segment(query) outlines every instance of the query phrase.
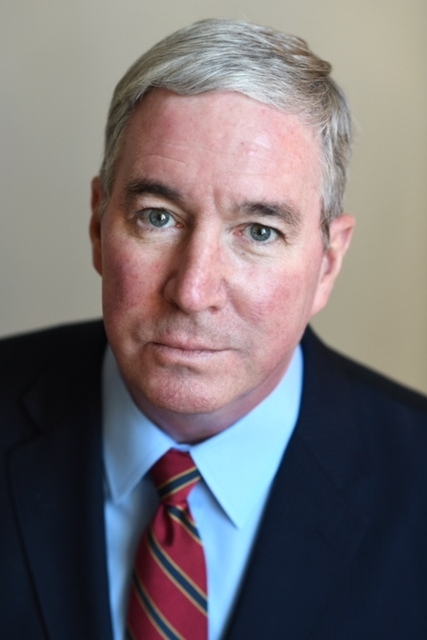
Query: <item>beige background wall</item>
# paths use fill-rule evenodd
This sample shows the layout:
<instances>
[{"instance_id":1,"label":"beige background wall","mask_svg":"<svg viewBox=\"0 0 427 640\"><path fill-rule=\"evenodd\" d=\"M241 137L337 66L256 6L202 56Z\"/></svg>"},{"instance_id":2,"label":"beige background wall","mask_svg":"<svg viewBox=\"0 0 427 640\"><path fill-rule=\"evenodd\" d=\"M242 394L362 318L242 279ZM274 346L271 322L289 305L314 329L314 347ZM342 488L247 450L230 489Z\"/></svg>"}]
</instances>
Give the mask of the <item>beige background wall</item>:
<instances>
[{"instance_id":1,"label":"beige background wall","mask_svg":"<svg viewBox=\"0 0 427 640\"><path fill-rule=\"evenodd\" d=\"M204 0L2 0L0 11L0 335L70 320L97 316L100 312L100 283L91 268L87 235L89 180L100 164L104 121L110 96L116 81L139 54L164 35L192 21L208 16L246 18L306 37L314 50L332 62L337 80L343 85L352 103L357 128L352 177L346 205L359 218L356 238L339 284L328 309L314 323L321 334L329 343L414 387L427 391L427 180L427 126L426 21L427 3L423 0Z\"/></svg>"}]
</instances>

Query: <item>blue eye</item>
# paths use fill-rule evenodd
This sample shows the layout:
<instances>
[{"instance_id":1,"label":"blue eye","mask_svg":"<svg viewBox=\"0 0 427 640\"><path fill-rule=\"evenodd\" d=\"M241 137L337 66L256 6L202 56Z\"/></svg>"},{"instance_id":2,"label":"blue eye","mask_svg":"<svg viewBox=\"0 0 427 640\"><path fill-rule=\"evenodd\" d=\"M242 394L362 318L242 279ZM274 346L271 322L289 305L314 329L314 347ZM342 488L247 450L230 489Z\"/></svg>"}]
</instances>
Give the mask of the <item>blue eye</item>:
<instances>
[{"instance_id":1,"label":"blue eye","mask_svg":"<svg viewBox=\"0 0 427 640\"><path fill-rule=\"evenodd\" d=\"M173 219L171 214L161 209L151 209L148 215L148 219L153 226L161 228L167 226Z\"/></svg>"},{"instance_id":2,"label":"blue eye","mask_svg":"<svg viewBox=\"0 0 427 640\"><path fill-rule=\"evenodd\" d=\"M275 231L270 227L255 223L255 224L250 225L250 235L252 239L258 242L265 242L275 237Z\"/></svg>"}]
</instances>

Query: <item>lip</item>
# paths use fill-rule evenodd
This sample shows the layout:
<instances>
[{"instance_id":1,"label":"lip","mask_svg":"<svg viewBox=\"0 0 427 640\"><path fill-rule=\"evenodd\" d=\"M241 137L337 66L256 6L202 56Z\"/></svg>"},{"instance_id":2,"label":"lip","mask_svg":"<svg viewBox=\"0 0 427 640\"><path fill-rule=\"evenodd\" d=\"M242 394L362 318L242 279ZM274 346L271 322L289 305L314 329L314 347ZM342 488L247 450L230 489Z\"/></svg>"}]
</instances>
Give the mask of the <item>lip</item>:
<instances>
[{"instance_id":1,"label":"lip","mask_svg":"<svg viewBox=\"0 0 427 640\"><path fill-rule=\"evenodd\" d=\"M161 349L165 349L183 353L195 353L193 354L202 353L216 353L223 350L221 349L216 349L209 346L204 345L195 343L188 343L168 341L160 342L155 342L150 343L155 347Z\"/></svg>"}]
</instances>

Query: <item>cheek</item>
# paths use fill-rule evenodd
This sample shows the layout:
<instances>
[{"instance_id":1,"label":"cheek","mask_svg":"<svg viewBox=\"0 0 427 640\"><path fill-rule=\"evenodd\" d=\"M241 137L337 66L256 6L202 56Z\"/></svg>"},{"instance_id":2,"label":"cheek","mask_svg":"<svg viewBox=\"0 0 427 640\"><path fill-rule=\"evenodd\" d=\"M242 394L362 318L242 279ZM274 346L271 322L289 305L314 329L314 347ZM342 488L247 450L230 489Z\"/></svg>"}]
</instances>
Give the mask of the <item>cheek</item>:
<instances>
[{"instance_id":1,"label":"cheek","mask_svg":"<svg viewBox=\"0 0 427 640\"><path fill-rule=\"evenodd\" d=\"M247 278L246 283L250 282L252 307L255 313L261 317L275 315L280 311L286 310L290 312L295 308L299 306L305 290L306 280L304 275L290 269L284 271L276 270L260 280L255 276Z\"/></svg>"},{"instance_id":2,"label":"cheek","mask_svg":"<svg viewBox=\"0 0 427 640\"><path fill-rule=\"evenodd\" d=\"M247 317L254 329L261 334L267 332L271 335L280 335L285 330L289 337L295 335L299 338L310 318L313 300L317 284L317 271L313 269L292 268L288 265L286 269L276 270L267 277L255 280L255 276L245 281L251 283L250 292L245 298L248 303L246 307Z\"/></svg>"},{"instance_id":3,"label":"cheek","mask_svg":"<svg viewBox=\"0 0 427 640\"><path fill-rule=\"evenodd\" d=\"M160 271L160 265L152 262L148 264L141 251L135 252L128 246L120 246L107 247L104 253L103 272L103 295L104 305L110 313L125 314L137 307L142 308L147 305L147 300L153 293L158 284L155 277Z\"/></svg>"}]
</instances>

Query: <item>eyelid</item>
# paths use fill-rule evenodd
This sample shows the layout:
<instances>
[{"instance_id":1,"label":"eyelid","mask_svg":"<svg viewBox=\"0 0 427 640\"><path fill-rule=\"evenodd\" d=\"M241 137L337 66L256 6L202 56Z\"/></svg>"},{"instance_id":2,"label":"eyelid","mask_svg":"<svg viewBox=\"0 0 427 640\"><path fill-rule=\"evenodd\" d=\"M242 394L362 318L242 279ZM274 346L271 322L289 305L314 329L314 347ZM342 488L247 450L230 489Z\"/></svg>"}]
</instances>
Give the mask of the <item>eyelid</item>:
<instances>
[{"instance_id":1,"label":"eyelid","mask_svg":"<svg viewBox=\"0 0 427 640\"><path fill-rule=\"evenodd\" d=\"M287 238L283 232L276 228L270 225L259 222L252 222L247 224L243 228L242 234L246 237L248 241L258 246L266 246L274 243L282 239L286 243ZM268 229L272 232L272 236L264 240L258 240L251 235L250 230L255 226L263 228Z\"/></svg>"},{"instance_id":2,"label":"eyelid","mask_svg":"<svg viewBox=\"0 0 427 640\"><path fill-rule=\"evenodd\" d=\"M160 206L147 206L139 209L134 213L135 217L140 219L144 223L155 229L156 228L160 229L165 228L169 228L172 226L176 226L179 224L175 215L171 211L164 207ZM149 220L149 216L151 212L158 212L167 214L169 217L168 223L163 227L157 227ZM173 220L173 225L168 224Z\"/></svg>"}]
</instances>

